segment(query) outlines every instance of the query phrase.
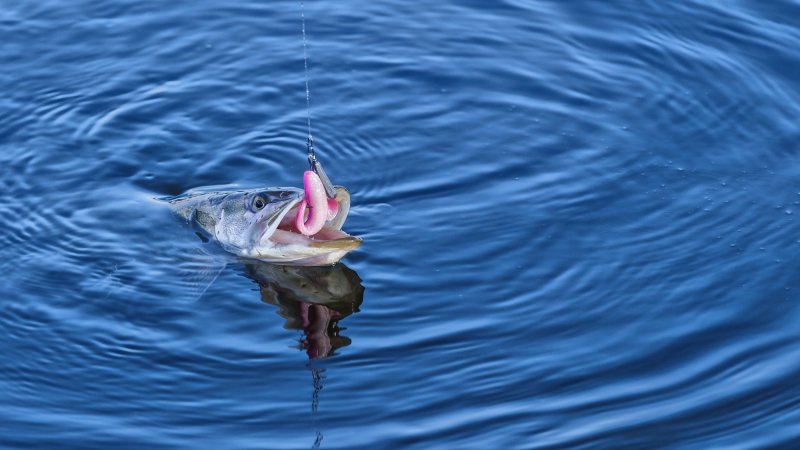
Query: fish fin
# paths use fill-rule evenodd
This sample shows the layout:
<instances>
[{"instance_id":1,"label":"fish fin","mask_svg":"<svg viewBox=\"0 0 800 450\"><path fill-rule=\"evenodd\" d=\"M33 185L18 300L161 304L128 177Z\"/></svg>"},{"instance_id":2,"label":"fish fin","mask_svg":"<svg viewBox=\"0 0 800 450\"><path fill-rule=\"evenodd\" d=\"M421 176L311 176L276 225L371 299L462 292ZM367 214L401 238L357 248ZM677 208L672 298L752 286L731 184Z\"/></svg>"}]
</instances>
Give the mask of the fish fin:
<instances>
[{"instance_id":1,"label":"fish fin","mask_svg":"<svg viewBox=\"0 0 800 450\"><path fill-rule=\"evenodd\" d=\"M228 265L227 259L222 256L209 252L201 247L195 249L178 264L178 268L182 281L182 286L187 296L193 302L200 300L207 291L213 284Z\"/></svg>"}]
</instances>

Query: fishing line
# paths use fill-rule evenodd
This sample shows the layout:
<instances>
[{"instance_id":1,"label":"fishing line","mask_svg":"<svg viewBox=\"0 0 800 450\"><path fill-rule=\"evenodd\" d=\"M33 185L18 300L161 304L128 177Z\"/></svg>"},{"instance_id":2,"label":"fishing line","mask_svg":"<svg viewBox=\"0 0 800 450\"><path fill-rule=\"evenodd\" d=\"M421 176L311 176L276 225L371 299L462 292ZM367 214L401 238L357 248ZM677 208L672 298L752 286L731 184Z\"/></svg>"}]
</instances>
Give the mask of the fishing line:
<instances>
[{"instance_id":1,"label":"fishing line","mask_svg":"<svg viewBox=\"0 0 800 450\"><path fill-rule=\"evenodd\" d=\"M302 26L303 50L304 63L305 85L307 105L307 146L309 157L315 156L313 145L313 139L311 129L310 97L307 49L307 40L305 24L304 9L304 2L300 1L300 7Z\"/></svg>"},{"instance_id":2,"label":"fishing line","mask_svg":"<svg viewBox=\"0 0 800 450\"><path fill-rule=\"evenodd\" d=\"M300 7L302 26L303 50L305 82L305 87L307 106L307 155L309 164L312 171L317 174L322 182L327 197L332 199L336 197L336 191L333 185L316 156L311 128L310 92L309 85L307 46L307 40L304 11L304 2L301 0Z\"/></svg>"}]
</instances>

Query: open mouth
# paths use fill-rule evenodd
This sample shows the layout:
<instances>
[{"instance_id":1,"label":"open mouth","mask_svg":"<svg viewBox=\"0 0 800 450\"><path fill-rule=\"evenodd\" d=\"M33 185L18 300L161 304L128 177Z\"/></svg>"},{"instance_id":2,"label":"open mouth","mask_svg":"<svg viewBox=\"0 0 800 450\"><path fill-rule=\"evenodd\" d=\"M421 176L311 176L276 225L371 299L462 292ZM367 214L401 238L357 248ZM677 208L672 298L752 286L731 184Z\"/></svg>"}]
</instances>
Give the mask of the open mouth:
<instances>
[{"instance_id":1,"label":"open mouth","mask_svg":"<svg viewBox=\"0 0 800 450\"><path fill-rule=\"evenodd\" d=\"M360 246L362 242L360 238L349 235L341 230L349 212L350 202L349 192L345 188L337 187L336 200L339 206L336 216L326 222L322 229L316 234L309 236L302 234L295 226L295 219L299 206L300 199L289 202L282 208L278 214L277 220L281 221L266 240L273 246L293 246L298 245L312 248L327 249L334 251L350 251ZM264 234L268 234L268 229Z\"/></svg>"}]
</instances>

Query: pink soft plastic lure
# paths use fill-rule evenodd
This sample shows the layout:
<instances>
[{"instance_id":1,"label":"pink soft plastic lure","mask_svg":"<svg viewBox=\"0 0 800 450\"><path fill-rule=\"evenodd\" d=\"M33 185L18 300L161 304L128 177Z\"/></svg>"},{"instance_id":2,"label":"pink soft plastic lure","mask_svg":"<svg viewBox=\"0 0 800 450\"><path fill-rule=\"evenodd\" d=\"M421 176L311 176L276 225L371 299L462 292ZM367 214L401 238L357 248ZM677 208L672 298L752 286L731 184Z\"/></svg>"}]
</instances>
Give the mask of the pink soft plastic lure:
<instances>
[{"instance_id":1,"label":"pink soft plastic lure","mask_svg":"<svg viewBox=\"0 0 800 450\"><path fill-rule=\"evenodd\" d=\"M316 234L321 231L327 221L332 219L338 214L338 202L334 199L329 199L326 194L324 186L318 175L312 171L306 171L304 174L304 184L305 196L299 205L295 220L295 226L300 233L307 236L311 236Z\"/></svg>"}]
</instances>

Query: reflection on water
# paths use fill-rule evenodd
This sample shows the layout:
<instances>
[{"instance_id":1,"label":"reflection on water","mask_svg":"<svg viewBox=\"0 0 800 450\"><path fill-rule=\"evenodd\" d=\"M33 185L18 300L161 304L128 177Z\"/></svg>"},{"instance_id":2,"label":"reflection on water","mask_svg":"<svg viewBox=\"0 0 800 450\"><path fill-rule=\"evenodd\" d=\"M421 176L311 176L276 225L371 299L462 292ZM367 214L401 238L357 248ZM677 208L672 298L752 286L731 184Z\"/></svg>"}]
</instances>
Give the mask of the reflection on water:
<instances>
[{"instance_id":1,"label":"reflection on water","mask_svg":"<svg viewBox=\"0 0 800 450\"><path fill-rule=\"evenodd\" d=\"M259 284L261 300L265 303L277 306L279 315L285 320L284 328L294 330L302 330L304 336L299 342L299 348L304 349L311 361L333 355L336 349L350 345L351 340L339 333L345 329L338 325L341 320L358 311L363 300L364 288L357 273L342 263L325 267L298 267L274 265L257 261L252 261L245 264L245 274ZM324 438L316 423L316 416L319 404L320 393L323 388L324 369L318 368L309 363L313 385L311 409L316 435L312 448L319 448Z\"/></svg>"},{"instance_id":2,"label":"reflection on water","mask_svg":"<svg viewBox=\"0 0 800 450\"><path fill-rule=\"evenodd\" d=\"M246 275L259 283L262 302L277 306L279 315L285 319L284 328L303 331L304 336L299 343L300 348L305 349L310 360L331 356L339 348L351 344L350 338L340 335L339 321L358 311L363 299L364 289L357 273L343 264L326 267L301 267L281 266L258 262L248 262L245 267Z\"/></svg>"},{"instance_id":3,"label":"reflection on water","mask_svg":"<svg viewBox=\"0 0 800 450\"><path fill-rule=\"evenodd\" d=\"M800 193L800 1L780 1L495 1L428 2L423 9L408 1L306 2L314 133L326 171L354 195L346 227L369 244L345 260L365 281L369 296L345 267L298 270L255 263L244 277L244 264L214 243L202 244L155 199L201 187L299 186L306 159L307 126L298 1L0 1L0 429L0 448L303 448L313 444L317 420L328 449L553 448L798 448L800 425Z\"/></svg>"}]
</instances>

